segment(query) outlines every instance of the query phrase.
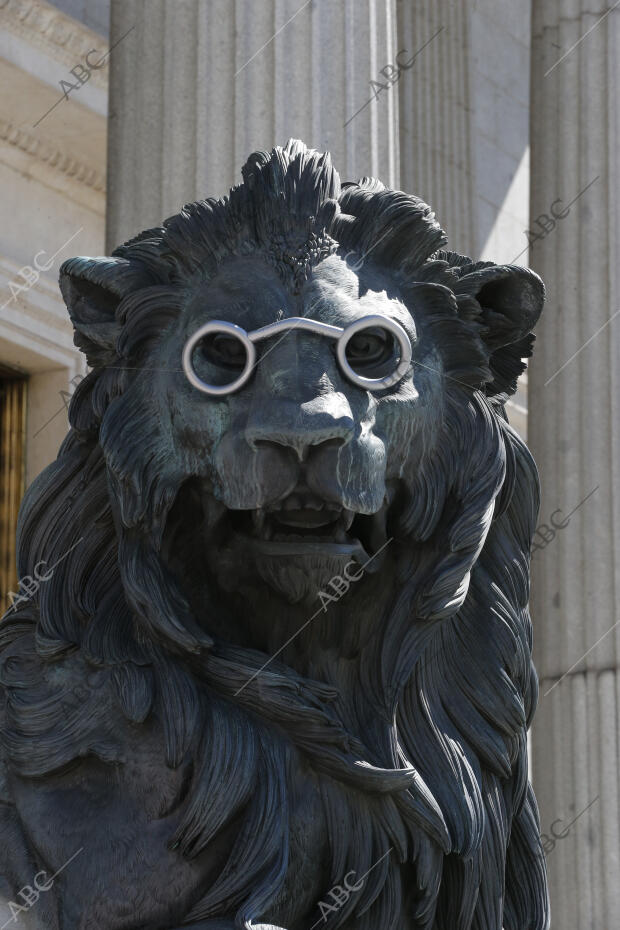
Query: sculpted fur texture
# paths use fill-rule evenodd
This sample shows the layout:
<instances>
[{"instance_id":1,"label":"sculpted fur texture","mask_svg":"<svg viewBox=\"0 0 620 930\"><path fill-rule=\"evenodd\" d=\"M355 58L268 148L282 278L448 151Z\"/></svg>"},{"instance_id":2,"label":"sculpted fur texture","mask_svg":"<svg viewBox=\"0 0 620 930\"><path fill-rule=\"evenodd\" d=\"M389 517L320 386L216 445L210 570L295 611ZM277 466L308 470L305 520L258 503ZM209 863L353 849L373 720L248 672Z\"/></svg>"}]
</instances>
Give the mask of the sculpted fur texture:
<instances>
[{"instance_id":1,"label":"sculpted fur texture","mask_svg":"<svg viewBox=\"0 0 620 930\"><path fill-rule=\"evenodd\" d=\"M538 507L537 471L523 442L507 423L504 406L531 350L545 291L536 274L521 268L474 261L447 249L445 235L426 203L368 178L342 185L330 159L295 142L251 156L228 198L198 202L118 248L110 258L73 258L62 265L60 285L90 372L75 391L70 410L71 429L56 459L27 490L19 519L18 570L21 578L47 567L37 595L12 607L0 626L2 709L2 914L19 905L31 927L113 930L340 927L355 930L547 930L549 917L536 803L527 779L526 733L538 698L528 609L529 553ZM211 395L190 383L182 361L186 341L210 320L233 324L245 333L298 317L326 324L311 331L297 324L257 343L250 379L236 390ZM226 389L245 366L244 339L225 327L199 341L189 358L199 382ZM403 330L412 349L411 365L395 384L378 389L372 382L394 371L402 352L392 334ZM333 334L370 315L374 321L347 342L345 363L337 358ZM382 329L378 316L399 325Z\"/></svg>"}]
</instances>

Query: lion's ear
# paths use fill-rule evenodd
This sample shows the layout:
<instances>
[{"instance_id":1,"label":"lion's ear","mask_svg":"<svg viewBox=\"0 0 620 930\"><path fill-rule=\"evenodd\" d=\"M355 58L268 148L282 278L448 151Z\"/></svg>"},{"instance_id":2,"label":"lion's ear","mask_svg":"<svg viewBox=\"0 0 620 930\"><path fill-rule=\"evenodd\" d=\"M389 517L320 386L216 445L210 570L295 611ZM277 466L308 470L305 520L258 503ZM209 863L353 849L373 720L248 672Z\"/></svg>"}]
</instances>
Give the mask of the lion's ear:
<instances>
[{"instance_id":1,"label":"lion's ear","mask_svg":"<svg viewBox=\"0 0 620 930\"><path fill-rule=\"evenodd\" d=\"M502 399L514 393L518 376L526 369L523 360L531 356L534 342L533 330L543 309L545 297L545 289L542 281L532 270L510 265L488 265L477 264L470 272L465 265L459 268L460 275L454 289L460 312L470 319L474 318L482 325L481 338L489 353L489 366L494 380L486 386L486 395Z\"/></svg>"},{"instance_id":2,"label":"lion's ear","mask_svg":"<svg viewBox=\"0 0 620 930\"><path fill-rule=\"evenodd\" d=\"M460 268L462 275L453 289L458 299L461 295L474 297L482 311L481 320L485 326L484 341L493 350L519 341L532 332L541 313L545 297L543 281L531 270L511 265L488 265L469 272L464 268Z\"/></svg>"},{"instance_id":3,"label":"lion's ear","mask_svg":"<svg viewBox=\"0 0 620 930\"><path fill-rule=\"evenodd\" d=\"M116 357L116 343L122 327L116 320L116 311L122 299L133 291L150 283L142 269L138 269L127 260L118 258L93 258L77 257L65 261L60 269L60 288L74 327L74 343L86 356L89 366L94 368L104 366Z\"/></svg>"}]
</instances>

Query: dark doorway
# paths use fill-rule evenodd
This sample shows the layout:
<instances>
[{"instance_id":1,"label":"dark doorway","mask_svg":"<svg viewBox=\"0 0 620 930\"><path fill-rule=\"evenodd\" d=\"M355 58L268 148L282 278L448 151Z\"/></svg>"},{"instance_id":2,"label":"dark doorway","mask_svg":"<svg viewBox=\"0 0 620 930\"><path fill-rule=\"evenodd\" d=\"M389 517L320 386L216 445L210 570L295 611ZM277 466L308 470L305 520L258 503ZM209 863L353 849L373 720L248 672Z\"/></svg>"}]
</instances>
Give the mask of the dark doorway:
<instances>
[{"instance_id":1,"label":"dark doorway","mask_svg":"<svg viewBox=\"0 0 620 930\"><path fill-rule=\"evenodd\" d=\"M24 489L27 378L20 374L0 366L0 617L11 605L10 591L17 591L16 553L15 540L18 510Z\"/></svg>"}]
</instances>

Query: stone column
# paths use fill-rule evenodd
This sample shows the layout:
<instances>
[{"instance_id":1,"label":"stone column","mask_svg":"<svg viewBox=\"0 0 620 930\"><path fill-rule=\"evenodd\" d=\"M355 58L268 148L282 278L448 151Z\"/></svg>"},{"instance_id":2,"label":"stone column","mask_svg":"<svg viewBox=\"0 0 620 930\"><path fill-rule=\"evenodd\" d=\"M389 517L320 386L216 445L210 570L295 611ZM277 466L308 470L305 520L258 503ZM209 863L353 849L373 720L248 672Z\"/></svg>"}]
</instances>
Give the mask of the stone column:
<instances>
[{"instance_id":1,"label":"stone column","mask_svg":"<svg viewBox=\"0 0 620 930\"><path fill-rule=\"evenodd\" d=\"M533 729L533 773L546 842L554 926L566 930L608 930L620 921L619 700L620 615L617 608L620 585L620 179L618 157L620 146L620 99L617 92L620 45L620 5L586 4L584 0L533 0L531 131L531 228L539 234L530 253L530 263L547 284L548 303L538 330L537 352L530 368L529 436L542 479L541 531L533 561L532 613L535 631L535 655L541 683L540 703Z\"/></svg>"},{"instance_id":2,"label":"stone column","mask_svg":"<svg viewBox=\"0 0 620 930\"><path fill-rule=\"evenodd\" d=\"M396 0L215 0L112 0L110 46L127 33L111 55L108 165L108 248L177 211L185 202L208 196L220 196L241 179L240 168L250 152L283 143L296 136L317 149L330 151L344 181L368 174L378 176L389 186L399 186L397 85L374 96L369 81L382 80L379 71L394 60L396 51Z\"/></svg>"},{"instance_id":3,"label":"stone column","mask_svg":"<svg viewBox=\"0 0 620 930\"><path fill-rule=\"evenodd\" d=\"M410 70L404 71L399 81L399 103L401 186L404 190L414 192L430 203L448 235L450 248L469 256L501 262L527 263L528 191L530 3L516 3L512 0L457 0L397 0L398 48L408 50L398 60L409 61L416 56ZM523 378L516 396L508 404L509 421L526 437L525 382Z\"/></svg>"},{"instance_id":4,"label":"stone column","mask_svg":"<svg viewBox=\"0 0 620 930\"><path fill-rule=\"evenodd\" d=\"M529 58L530 25L529 4L505 0L477 0L473 3L462 0L397 0L399 50L404 48L416 55L414 65L399 81L401 157L401 182L403 189L414 191L432 204L438 218L447 231L453 250L497 261L526 260L528 162Z\"/></svg>"},{"instance_id":5,"label":"stone column","mask_svg":"<svg viewBox=\"0 0 620 930\"><path fill-rule=\"evenodd\" d=\"M412 73L402 76L400 91L401 178L404 189L416 192L432 205L440 221L448 231L455 249L471 254L475 252L473 169L470 126L469 35L467 10L463 4L454 5L450 0L420 0L414 3L409 0L398 0L398 29L400 45L417 54Z\"/></svg>"}]
</instances>

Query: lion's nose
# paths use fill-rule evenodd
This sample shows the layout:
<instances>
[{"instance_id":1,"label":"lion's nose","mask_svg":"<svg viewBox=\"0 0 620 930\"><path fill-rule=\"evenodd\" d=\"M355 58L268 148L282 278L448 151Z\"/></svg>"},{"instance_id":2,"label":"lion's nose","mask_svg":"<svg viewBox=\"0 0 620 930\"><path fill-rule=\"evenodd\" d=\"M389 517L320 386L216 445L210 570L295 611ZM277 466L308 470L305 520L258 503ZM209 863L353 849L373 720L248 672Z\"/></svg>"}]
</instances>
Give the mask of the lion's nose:
<instances>
[{"instance_id":1,"label":"lion's nose","mask_svg":"<svg viewBox=\"0 0 620 930\"><path fill-rule=\"evenodd\" d=\"M292 449L303 462L312 451L331 446L343 446L352 440L355 434L355 423L349 411L336 413L323 409L315 409L317 405L307 404L298 405L292 402L280 401L278 415L274 416L272 410L247 424L245 432L246 440L252 448L257 449L267 446L278 446Z\"/></svg>"}]
</instances>

